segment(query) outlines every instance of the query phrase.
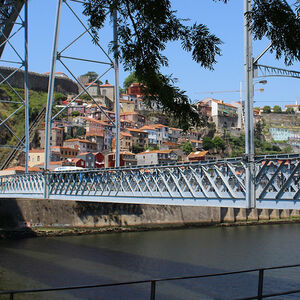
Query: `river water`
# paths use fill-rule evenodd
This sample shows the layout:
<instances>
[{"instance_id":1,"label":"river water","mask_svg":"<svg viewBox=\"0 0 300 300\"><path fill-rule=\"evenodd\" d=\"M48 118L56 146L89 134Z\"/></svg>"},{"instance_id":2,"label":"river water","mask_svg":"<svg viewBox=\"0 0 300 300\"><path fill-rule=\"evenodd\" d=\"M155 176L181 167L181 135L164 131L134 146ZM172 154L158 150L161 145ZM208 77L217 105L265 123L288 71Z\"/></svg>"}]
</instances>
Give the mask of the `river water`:
<instances>
[{"instance_id":1,"label":"river water","mask_svg":"<svg viewBox=\"0 0 300 300\"><path fill-rule=\"evenodd\" d=\"M206 274L300 263L300 224L290 224L286 225L274 225L239 227L208 227L179 230L109 234L81 236L38 238L10 241L0 241L0 289L11 289L38 288L131 281L157 278ZM255 295L257 288L257 273L210 278L158 283L157 290L157 299L230 299ZM149 284L112 288L101 288L78 291L19 296L14 299L150 299L150 289ZM264 285L264 292L273 292L300 288L300 268L267 272ZM292 296L273 299L300 299L300 294ZM9 298L1 295L0 300Z\"/></svg>"}]
</instances>

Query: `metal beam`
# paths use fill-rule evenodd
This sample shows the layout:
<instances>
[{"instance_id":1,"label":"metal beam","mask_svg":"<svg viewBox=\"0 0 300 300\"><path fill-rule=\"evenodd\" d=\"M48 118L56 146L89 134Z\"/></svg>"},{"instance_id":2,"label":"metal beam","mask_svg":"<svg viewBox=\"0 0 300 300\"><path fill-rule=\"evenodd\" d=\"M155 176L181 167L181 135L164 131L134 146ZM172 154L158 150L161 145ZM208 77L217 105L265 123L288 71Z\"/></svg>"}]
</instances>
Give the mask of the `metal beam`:
<instances>
[{"instance_id":1,"label":"metal beam","mask_svg":"<svg viewBox=\"0 0 300 300\"><path fill-rule=\"evenodd\" d=\"M252 34L251 27L249 23L248 15L251 10L251 0L244 0L244 63L245 85L245 143L246 165L246 198L247 204L249 208L255 207L254 170L254 131L253 108L253 74L252 39Z\"/></svg>"},{"instance_id":2,"label":"metal beam","mask_svg":"<svg viewBox=\"0 0 300 300\"><path fill-rule=\"evenodd\" d=\"M119 167L120 165L120 102L119 81L119 74L118 43L118 38L117 17L117 12L118 11L114 10L113 15L113 23L114 45L114 59L115 81L115 167Z\"/></svg>"}]
</instances>

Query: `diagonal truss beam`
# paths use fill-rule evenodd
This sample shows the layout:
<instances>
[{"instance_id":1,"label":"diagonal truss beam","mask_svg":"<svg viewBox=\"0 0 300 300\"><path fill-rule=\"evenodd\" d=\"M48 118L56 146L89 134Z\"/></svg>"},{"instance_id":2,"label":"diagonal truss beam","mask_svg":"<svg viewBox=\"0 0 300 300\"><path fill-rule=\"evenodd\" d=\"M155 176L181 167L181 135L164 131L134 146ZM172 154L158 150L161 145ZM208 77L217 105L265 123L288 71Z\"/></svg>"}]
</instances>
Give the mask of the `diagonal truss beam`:
<instances>
[{"instance_id":1,"label":"diagonal truss beam","mask_svg":"<svg viewBox=\"0 0 300 300\"><path fill-rule=\"evenodd\" d=\"M57 117L84 93L90 96L92 100L97 107L108 119L114 127L119 128L115 123L94 98L87 89L100 78L112 69L116 69L116 63L109 55L98 41L94 39L92 32L92 27L87 27L72 7L70 3L75 2L83 4L85 2L71 0L67 2L66 0L58 0L56 19L56 25L52 57L51 70L49 80L49 84L47 104L46 126L45 141L45 170L48 170L48 168L50 157L50 146L51 124ZM59 61L62 65L81 88L82 91L65 107L59 111L56 115L52 117L52 112L55 76L56 62ZM68 67L65 61L68 60L74 60L86 63L91 63L103 65L107 65L108 69L103 73L87 87L83 86L76 77L69 66ZM63 7L67 8L83 28L83 32L79 33L74 39L62 48L62 50L58 51L58 39L59 39L61 12ZM79 41L84 35L89 35L89 36L100 51L104 56L107 61L91 59L84 57L75 57L71 55L65 55L64 52ZM115 86L115 90L118 90L118 85L116 82ZM49 194L49 190L45 191L45 195ZM117 104L117 99L114 100ZM119 156L118 152L117 156ZM87 187L88 183L86 183Z\"/></svg>"},{"instance_id":2,"label":"diagonal truss beam","mask_svg":"<svg viewBox=\"0 0 300 300\"><path fill-rule=\"evenodd\" d=\"M298 71L285 69L271 66L266 65L256 64L255 67L256 67L261 71L262 75L256 77L289 77L296 78L300 79L300 72Z\"/></svg>"},{"instance_id":3,"label":"diagonal truss beam","mask_svg":"<svg viewBox=\"0 0 300 300\"><path fill-rule=\"evenodd\" d=\"M4 102L8 104L17 104L17 108L13 107L13 112L9 111L8 117L1 119L0 123L0 127L2 126L6 128L18 142L18 145L23 143L14 131L10 127L7 123L11 118L16 116L19 111L24 108L25 130L25 138L24 142L25 156L25 172L28 172L29 137L29 103L28 80L28 0L5 0L1 1L0 14L0 62L19 64L20 66L13 71L8 75L6 77L0 74L1 79L0 81L0 85L7 84L8 86L19 99L21 101L8 101L1 98L0 102ZM24 70L24 97L12 87L9 81L22 67ZM22 32L20 31L24 31L24 54L21 54L16 48L13 43L13 37ZM4 50L7 45L12 49L17 58L17 61L9 60L3 60L2 55ZM19 27L12 33L13 25L18 25ZM24 5L24 18L20 13Z\"/></svg>"}]
</instances>

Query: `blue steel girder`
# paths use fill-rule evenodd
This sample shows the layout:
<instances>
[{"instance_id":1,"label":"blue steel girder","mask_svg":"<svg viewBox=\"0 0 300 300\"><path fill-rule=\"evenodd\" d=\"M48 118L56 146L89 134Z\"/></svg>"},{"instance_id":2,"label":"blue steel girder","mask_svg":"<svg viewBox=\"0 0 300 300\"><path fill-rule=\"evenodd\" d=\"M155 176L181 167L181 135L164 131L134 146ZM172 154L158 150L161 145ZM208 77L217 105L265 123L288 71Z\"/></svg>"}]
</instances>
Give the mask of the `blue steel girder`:
<instances>
[{"instance_id":1,"label":"blue steel girder","mask_svg":"<svg viewBox=\"0 0 300 300\"><path fill-rule=\"evenodd\" d=\"M14 25L24 4L24 1L10 0L1 0L0 3L0 59L1 57L3 52L7 41L8 40Z\"/></svg>"},{"instance_id":2,"label":"blue steel girder","mask_svg":"<svg viewBox=\"0 0 300 300\"><path fill-rule=\"evenodd\" d=\"M0 198L43 198L45 186L45 176L48 175L49 193L49 199L83 201L145 204L178 205L232 207L242 208L246 207L245 194L245 183L247 163L240 158L230 160L157 166L149 166L126 168L100 169L82 170L84 171L38 173L4 176L0 176ZM300 209L300 155L292 155L288 156L268 156L256 158L255 167L256 207L261 208Z\"/></svg>"}]
</instances>

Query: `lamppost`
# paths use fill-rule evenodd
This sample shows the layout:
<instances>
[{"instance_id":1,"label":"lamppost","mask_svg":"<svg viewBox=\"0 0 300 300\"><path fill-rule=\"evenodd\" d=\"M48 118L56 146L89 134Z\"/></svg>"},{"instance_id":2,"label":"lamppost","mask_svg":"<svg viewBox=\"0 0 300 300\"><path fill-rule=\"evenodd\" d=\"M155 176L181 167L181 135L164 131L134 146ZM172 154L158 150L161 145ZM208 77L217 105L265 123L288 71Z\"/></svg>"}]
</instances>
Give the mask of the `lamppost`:
<instances>
[{"instance_id":1,"label":"lamppost","mask_svg":"<svg viewBox=\"0 0 300 300\"><path fill-rule=\"evenodd\" d=\"M254 63L252 45L252 35L250 23L249 18L249 12L251 12L252 5L251 4L252 0L244 0L244 63L245 85L245 154L246 176L245 188L246 190L246 204L248 208L253 208L256 206L255 187L255 161L254 138L254 129L253 106L254 84L259 83L266 84L267 80L263 80L253 83L254 73Z\"/></svg>"}]
</instances>

